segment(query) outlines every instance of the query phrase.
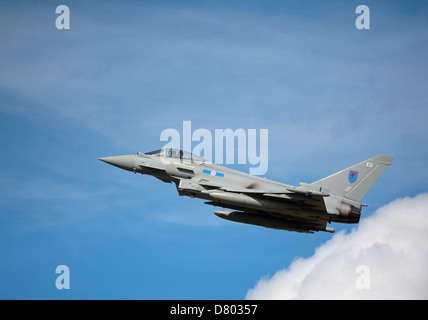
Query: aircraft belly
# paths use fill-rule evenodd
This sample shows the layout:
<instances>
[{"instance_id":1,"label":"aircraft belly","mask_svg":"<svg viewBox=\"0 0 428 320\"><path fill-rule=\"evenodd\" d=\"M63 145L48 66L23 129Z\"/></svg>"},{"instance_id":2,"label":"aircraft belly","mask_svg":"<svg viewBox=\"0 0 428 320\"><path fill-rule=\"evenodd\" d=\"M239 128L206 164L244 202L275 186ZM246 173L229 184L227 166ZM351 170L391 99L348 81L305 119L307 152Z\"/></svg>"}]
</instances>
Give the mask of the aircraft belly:
<instances>
[{"instance_id":1,"label":"aircraft belly","mask_svg":"<svg viewBox=\"0 0 428 320\"><path fill-rule=\"evenodd\" d=\"M284 220L291 220L304 222L308 222L311 224L316 224L325 225L329 218L329 217L325 212L314 210L309 207L305 208L295 203L287 203L266 199L254 198L250 196L220 192L210 192L209 194L213 201L206 203L231 209L244 211L251 214L257 214Z\"/></svg>"},{"instance_id":2,"label":"aircraft belly","mask_svg":"<svg viewBox=\"0 0 428 320\"><path fill-rule=\"evenodd\" d=\"M311 217L311 216L316 217L322 216L326 213L324 209L324 205L319 205L319 204L310 202L307 204L300 202L283 200L279 200L256 197L243 194L239 194L224 192L213 191L208 193L211 199L221 204L233 205L238 206L247 210L251 209L259 211L268 212L283 215L300 217L304 216Z\"/></svg>"},{"instance_id":3,"label":"aircraft belly","mask_svg":"<svg viewBox=\"0 0 428 320\"><path fill-rule=\"evenodd\" d=\"M313 233L313 231L319 231L334 232L334 229L326 227L326 223L313 223L313 221L309 221L303 220L304 221L282 219L256 214L249 214L245 212L223 210L219 210L214 213L219 217L231 221L254 225L280 230L294 231L299 232L309 233Z\"/></svg>"}]
</instances>

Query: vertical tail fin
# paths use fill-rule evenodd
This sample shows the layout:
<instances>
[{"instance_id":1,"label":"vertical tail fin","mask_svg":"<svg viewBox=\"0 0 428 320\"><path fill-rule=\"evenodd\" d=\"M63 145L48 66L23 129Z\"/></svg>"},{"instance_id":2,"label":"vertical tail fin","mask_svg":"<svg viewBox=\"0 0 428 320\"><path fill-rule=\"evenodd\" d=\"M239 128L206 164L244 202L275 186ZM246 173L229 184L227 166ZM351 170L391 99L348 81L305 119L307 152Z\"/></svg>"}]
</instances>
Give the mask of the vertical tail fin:
<instances>
[{"instance_id":1,"label":"vertical tail fin","mask_svg":"<svg viewBox=\"0 0 428 320\"><path fill-rule=\"evenodd\" d=\"M394 158L384 155L379 155L372 158L350 167L313 183L311 185L324 188L325 189L330 189L330 194L347 198L354 201L360 202L361 200L369 190L392 162Z\"/></svg>"}]
</instances>

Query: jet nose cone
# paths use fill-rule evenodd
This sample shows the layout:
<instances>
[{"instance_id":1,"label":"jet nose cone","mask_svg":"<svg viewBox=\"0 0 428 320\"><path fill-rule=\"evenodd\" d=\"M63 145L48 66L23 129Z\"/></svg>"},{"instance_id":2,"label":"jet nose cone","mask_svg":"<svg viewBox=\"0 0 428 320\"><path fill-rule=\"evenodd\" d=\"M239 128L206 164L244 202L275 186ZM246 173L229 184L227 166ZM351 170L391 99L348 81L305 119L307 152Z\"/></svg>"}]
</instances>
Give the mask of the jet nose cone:
<instances>
[{"instance_id":1,"label":"jet nose cone","mask_svg":"<svg viewBox=\"0 0 428 320\"><path fill-rule=\"evenodd\" d=\"M124 155L120 156L116 156L100 158L98 159L109 164L126 170L133 171L134 169L134 163L135 155Z\"/></svg>"}]
</instances>

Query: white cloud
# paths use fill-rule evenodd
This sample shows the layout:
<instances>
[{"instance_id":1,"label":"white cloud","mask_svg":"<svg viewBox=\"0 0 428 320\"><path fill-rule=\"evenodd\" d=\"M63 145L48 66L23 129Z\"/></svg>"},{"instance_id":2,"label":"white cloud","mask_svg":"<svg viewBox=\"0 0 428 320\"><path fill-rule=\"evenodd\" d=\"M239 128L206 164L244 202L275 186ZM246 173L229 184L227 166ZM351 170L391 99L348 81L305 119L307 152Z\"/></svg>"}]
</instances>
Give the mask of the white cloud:
<instances>
[{"instance_id":1,"label":"white cloud","mask_svg":"<svg viewBox=\"0 0 428 320\"><path fill-rule=\"evenodd\" d=\"M313 256L306 258L299 258L292 262L288 268L277 272L270 278L262 278L253 289L248 290L246 299L428 299L428 274L425 269L428 264L428 192L412 198L405 198L396 200L381 208L372 216L361 221L358 227L348 234L342 232L337 234L329 241L317 248Z\"/></svg>"}]
</instances>

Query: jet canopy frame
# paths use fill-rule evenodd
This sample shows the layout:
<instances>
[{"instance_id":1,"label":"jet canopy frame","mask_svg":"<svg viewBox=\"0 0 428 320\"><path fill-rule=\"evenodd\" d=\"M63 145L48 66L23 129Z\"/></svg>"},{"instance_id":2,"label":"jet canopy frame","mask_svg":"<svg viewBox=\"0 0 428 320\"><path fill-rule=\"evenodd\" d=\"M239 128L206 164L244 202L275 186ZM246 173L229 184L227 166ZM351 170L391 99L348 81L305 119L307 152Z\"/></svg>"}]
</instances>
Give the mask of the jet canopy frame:
<instances>
[{"instance_id":1,"label":"jet canopy frame","mask_svg":"<svg viewBox=\"0 0 428 320\"><path fill-rule=\"evenodd\" d=\"M206 160L201 157L194 154L190 152L179 149L173 148L164 148L162 149L161 149L145 153L145 155L156 156L161 156L167 158L171 158L188 160L202 162L206 162Z\"/></svg>"}]
</instances>

